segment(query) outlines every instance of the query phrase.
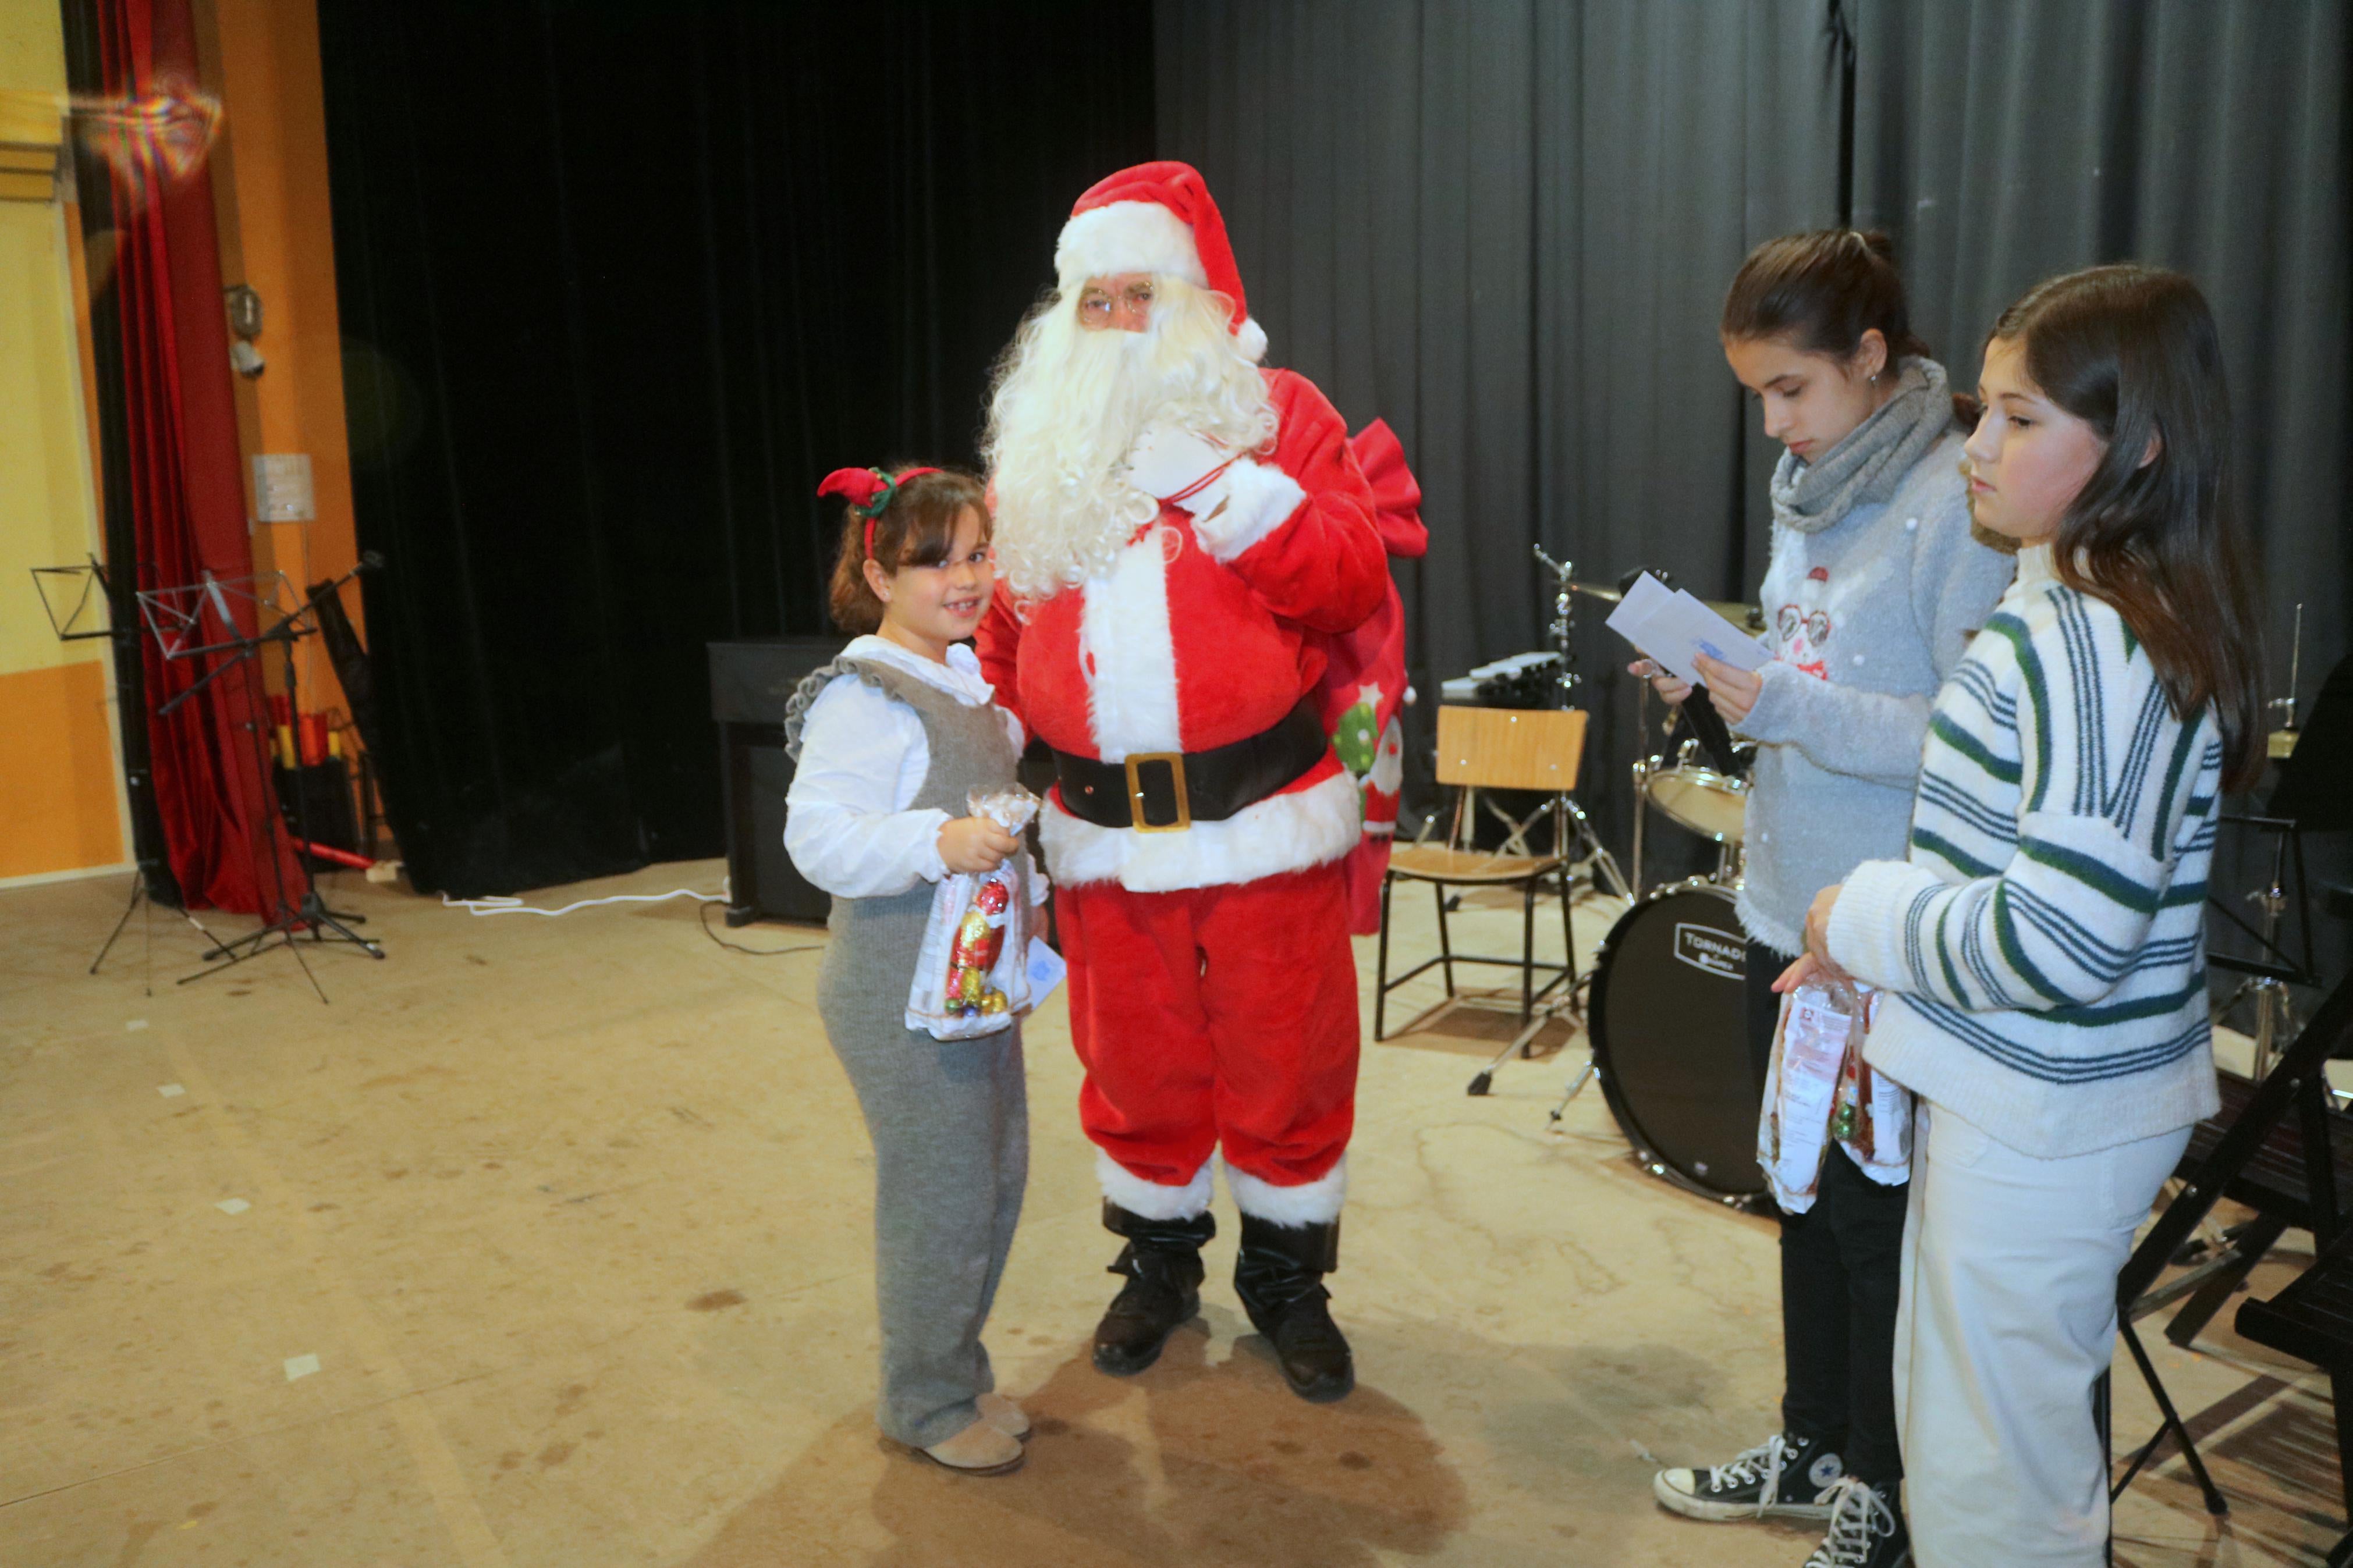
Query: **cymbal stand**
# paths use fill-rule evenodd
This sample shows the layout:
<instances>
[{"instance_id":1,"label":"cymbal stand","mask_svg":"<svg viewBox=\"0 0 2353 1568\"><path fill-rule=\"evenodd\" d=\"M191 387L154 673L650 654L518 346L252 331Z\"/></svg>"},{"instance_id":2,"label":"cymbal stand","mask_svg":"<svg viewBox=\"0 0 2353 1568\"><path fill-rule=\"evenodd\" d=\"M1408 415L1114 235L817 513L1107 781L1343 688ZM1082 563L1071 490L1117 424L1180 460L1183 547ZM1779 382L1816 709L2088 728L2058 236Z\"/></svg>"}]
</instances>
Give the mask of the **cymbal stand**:
<instances>
[{"instance_id":1,"label":"cymbal stand","mask_svg":"<svg viewBox=\"0 0 2353 1568\"><path fill-rule=\"evenodd\" d=\"M1540 544L1531 547L1535 560L1554 574L1556 580L1553 617L1547 627L1548 637L1557 657L1556 706L1565 710L1577 707L1577 688L1582 684L1574 647L1574 563L1552 559ZM1570 792L1555 795L1554 807L1574 831L1582 857L1577 863L1583 870L1588 886L1599 890L1604 879L1616 897L1630 900L1633 892L1613 855L1602 844L1588 817ZM1564 842L1556 837L1556 848Z\"/></svg>"},{"instance_id":2,"label":"cymbal stand","mask_svg":"<svg viewBox=\"0 0 2353 1568\"><path fill-rule=\"evenodd\" d=\"M1630 903L1633 892L1613 855L1600 840L1588 815L1570 792L1560 791L1547 804L1553 817L1555 852L1560 856L1561 895L1565 905L1572 905L1578 880L1594 891L1608 889ZM1574 645L1575 563L1552 558L1540 544L1532 546L1534 559L1555 576L1553 616L1547 626L1548 639L1556 656L1556 705L1564 710L1576 708L1580 677ZM1526 1025L1472 1079L1468 1093L1484 1095L1502 1063L1526 1050L1541 1029L1565 1013L1582 1026L1585 994L1593 980L1589 971L1580 971L1574 946L1573 924L1565 931L1569 983L1535 1010ZM1590 1052L1569 1093L1571 1099L1594 1071Z\"/></svg>"},{"instance_id":3,"label":"cymbal stand","mask_svg":"<svg viewBox=\"0 0 2353 1568\"><path fill-rule=\"evenodd\" d=\"M2315 978L2308 909L2302 908L2306 897L2301 834L2295 819L2259 816L2237 816L2226 820L2267 830L2274 834L2271 870L2266 885L2245 895L2261 912L2261 931L2255 934L2267 960L2262 970L2250 973L2210 1016L2218 1022L2243 1001L2252 1001L2253 1012L2253 1053L2249 1077L2258 1082L2268 1076L2285 1043L2295 1037L2301 1026L2283 966L2290 962L2277 941L2290 898L2285 883L2292 857L2306 952L2301 978L2308 983ZM2300 677L2301 604L2297 604L2291 649L2291 673L2286 694L2265 704L2281 719L2279 733L2294 738L2298 727L2297 682ZM2247 928L2233 915L2232 923Z\"/></svg>"}]
</instances>

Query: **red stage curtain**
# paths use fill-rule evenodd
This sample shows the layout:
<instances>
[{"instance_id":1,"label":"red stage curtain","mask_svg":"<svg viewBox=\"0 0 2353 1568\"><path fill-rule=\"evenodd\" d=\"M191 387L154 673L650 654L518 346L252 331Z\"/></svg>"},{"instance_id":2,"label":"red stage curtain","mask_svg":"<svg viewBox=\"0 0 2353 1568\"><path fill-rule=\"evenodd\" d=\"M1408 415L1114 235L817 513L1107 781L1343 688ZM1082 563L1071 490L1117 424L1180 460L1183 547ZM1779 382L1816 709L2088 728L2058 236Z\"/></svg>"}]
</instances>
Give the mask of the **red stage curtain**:
<instances>
[{"instance_id":1,"label":"red stage curtain","mask_svg":"<svg viewBox=\"0 0 2353 1568\"><path fill-rule=\"evenodd\" d=\"M169 587L251 574L212 190L205 167L173 175L135 162L116 163L114 189L119 240L114 278L121 314L130 473L141 588ZM260 737L269 738L259 668L229 670L165 719L150 719L154 790L172 868L188 905L272 917L301 893L301 870L271 820L277 809ZM105 93L119 105L199 79L189 0L99 0ZM195 683L212 659L165 660L152 638L142 641L150 711ZM247 636L256 631L249 610L240 610Z\"/></svg>"}]
</instances>

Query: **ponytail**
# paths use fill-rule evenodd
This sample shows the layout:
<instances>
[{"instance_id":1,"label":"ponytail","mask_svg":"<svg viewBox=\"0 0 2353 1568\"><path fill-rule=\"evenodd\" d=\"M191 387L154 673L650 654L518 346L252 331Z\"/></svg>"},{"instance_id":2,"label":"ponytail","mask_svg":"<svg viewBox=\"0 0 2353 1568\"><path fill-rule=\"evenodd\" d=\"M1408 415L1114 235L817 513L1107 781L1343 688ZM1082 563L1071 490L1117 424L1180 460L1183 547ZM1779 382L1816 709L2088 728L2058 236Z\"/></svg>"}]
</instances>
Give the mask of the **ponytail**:
<instances>
[{"instance_id":1,"label":"ponytail","mask_svg":"<svg viewBox=\"0 0 2353 1568\"><path fill-rule=\"evenodd\" d=\"M1892 242L1883 232L1833 229L1788 235L1761 243L1746 259L1726 294L1719 331L1726 341L1786 339L1801 352L1824 354L1843 362L1854 358L1865 332L1876 329L1887 344L1891 366L1903 357L1930 358L1930 347L1912 330Z\"/></svg>"}]
</instances>

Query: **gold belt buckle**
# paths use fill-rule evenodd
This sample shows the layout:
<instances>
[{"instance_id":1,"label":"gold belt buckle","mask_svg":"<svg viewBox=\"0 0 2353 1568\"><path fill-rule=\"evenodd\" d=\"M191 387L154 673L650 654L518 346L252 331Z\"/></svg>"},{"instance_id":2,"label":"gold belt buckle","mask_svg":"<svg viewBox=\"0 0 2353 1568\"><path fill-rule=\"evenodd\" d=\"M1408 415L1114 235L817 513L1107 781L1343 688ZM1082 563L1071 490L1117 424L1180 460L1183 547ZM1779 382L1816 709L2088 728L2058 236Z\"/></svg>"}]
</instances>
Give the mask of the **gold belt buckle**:
<instances>
[{"instance_id":1,"label":"gold belt buckle","mask_svg":"<svg viewBox=\"0 0 2353 1568\"><path fill-rule=\"evenodd\" d=\"M1134 830L1140 833L1158 833L1187 830L1192 826L1182 752L1131 753L1124 761L1126 786ZM1166 765L1171 773L1176 814L1176 820L1166 824L1151 824L1146 821L1140 766L1156 763Z\"/></svg>"}]
</instances>

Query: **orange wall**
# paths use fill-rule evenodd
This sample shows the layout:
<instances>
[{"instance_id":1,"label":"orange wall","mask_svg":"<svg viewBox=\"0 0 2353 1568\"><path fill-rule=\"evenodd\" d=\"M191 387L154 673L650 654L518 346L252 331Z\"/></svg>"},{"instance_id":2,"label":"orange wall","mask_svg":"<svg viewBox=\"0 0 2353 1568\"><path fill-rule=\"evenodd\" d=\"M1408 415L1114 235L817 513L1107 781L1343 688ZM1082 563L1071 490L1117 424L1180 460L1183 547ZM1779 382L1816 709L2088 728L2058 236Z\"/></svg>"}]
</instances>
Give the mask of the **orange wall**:
<instances>
[{"instance_id":1,"label":"orange wall","mask_svg":"<svg viewBox=\"0 0 2353 1568\"><path fill-rule=\"evenodd\" d=\"M0 675L0 733L9 740L0 750L0 801L6 802L7 826L0 835L0 879L114 865L124 858L115 805L118 775L111 731L112 721L107 667L101 660L91 660Z\"/></svg>"},{"instance_id":2,"label":"orange wall","mask_svg":"<svg viewBox=\"0 0 2353 1568\"><path fill-rule=\"evenodd\" d=\"M253 539L256 571L282 570L296 591L349 570L357 558L350 481L317 19L314 0L199 0L195 7L205 78L224 102L226 132L212 164L225 281L251 285L264 300L264 328L257 344L267 364L258 380L238 382L238 405L249 518L254 512L250 458L257 453L307 453L311 460L317 515L310 523L259 523ZM343 698L319 638L301 644L301 706L312 711L342 705ZM355 621L362 617L357 589L346 588L343 598Z\"/></svg>"}]
</instances>

